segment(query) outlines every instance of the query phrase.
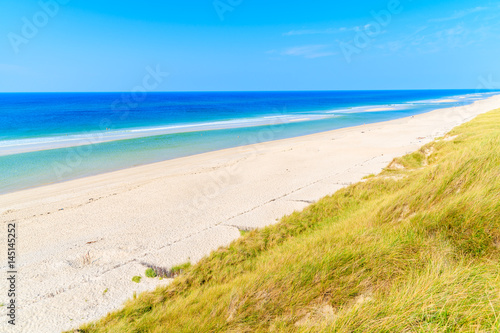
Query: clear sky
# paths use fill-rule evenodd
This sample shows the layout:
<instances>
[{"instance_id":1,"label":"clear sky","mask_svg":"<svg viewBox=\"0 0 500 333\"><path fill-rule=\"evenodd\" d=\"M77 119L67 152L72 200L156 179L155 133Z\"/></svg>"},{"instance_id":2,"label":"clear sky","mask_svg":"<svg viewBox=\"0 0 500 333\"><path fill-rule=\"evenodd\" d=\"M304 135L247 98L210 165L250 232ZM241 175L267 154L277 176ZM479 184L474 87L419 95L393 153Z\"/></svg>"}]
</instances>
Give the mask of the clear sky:
<instances>
[{"instance_id":1,"label":"clear sky","mask_svg":"<svg viewBox=\"0 0 500 333\"><path fill-rule=\"evenodd\" d=\"M180 1L158 0L140 1L119 0L44 0L38 1L2 1L0 27L0 92L63 91L130 91L147 83L148 90L169 91L306 90L477 88L500 88L500 3L496 1L452 0L369 0L346 1L328 0L305 1L233 0L184 0ZM157 85L149 72L156 72Z\"/></svg>"}]
</instances>

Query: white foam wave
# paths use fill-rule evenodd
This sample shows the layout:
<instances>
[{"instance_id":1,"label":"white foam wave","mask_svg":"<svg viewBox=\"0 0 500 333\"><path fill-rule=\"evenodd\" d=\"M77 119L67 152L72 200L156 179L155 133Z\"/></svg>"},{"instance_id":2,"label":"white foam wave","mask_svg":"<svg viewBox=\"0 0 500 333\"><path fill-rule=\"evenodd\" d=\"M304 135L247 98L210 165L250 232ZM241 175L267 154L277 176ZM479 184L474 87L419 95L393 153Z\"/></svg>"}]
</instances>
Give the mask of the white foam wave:
<instances>
[{"instance_id":1,"label":"white foam wave","mask_svg":"<svg viewBox=\"0 0 500 333\"><path fill-rule=\"evenodd\" d=\"M86 133L62 135L34 138L4 140L0 141L0 156L31 151L60 148L127 139L160 135L210 130L251 127L306 121L335 117L335 115L315 114L302 113L304 114L282 115L273 115L254 118L248 118L218 121L214 121L186 124L178 124L138 128L123 129L100 131L95 131Z\"/></svg>"}]
</instances>

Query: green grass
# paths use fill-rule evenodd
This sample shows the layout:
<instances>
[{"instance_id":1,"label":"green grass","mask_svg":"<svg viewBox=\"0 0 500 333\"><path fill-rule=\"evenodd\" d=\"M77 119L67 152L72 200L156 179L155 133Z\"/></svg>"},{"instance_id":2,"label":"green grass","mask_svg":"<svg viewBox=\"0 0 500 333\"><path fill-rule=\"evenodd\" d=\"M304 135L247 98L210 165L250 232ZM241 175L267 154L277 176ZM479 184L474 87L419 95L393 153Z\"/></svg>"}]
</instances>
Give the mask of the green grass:
<instances>
[{"instance_id":1,"label":"green grass","mask_svg":"<svg viewBox=\"0 0 500 333\"><path fill-rule=\"evenodd\" d=\"M145 272L145 276L149 278L153 278L157 277L157 273L151 268L147 268Z\"/></svg>"},{"instance_id":2,"label":"green grass","mask_svg":"<svg viewBox=\"0 0 500 333\"><path fill-rule=\"evenodd\" d=\"M133 278L132 276L132 281L136 283L140 283L140 282L142 278L141 276L134 276Z\"/></svg>"},{"instance_id":3,"label":"green grass","mask_svg":"<svg viewBox=\"0 0 500 333\"><path fill-rule=\"evenodd\" d=\"M497 109L449 132L455 139L435 141L415 152L394 161L380 174L341 190L298 212L284 218L276 225L247 233L229 246L218 250L188 269L170 285L142 294L126 303L124 308L98 321L81 327L82 332L404 332L492 332L500 330L500 157L500 113Z\"/></svg>"},{"instance_id":4,"label":"green grass","mask_svg":"<svg viewBox=\"0 0 500 333\"><path fill-rule=\"evenodd\" d=\"M239 230L241 236L244 236L245 235L249 232L251 231L248 230Z\"/></svg>"},{"instance_id":5,"label":"green grass","mask_svg":"<svg viewBox=\"0 0 500 333\"><path fill-rule=\"evenodd\" d=\"M184 272L191 267L191 263L189 262L188 262L172 267L172 269L171 270L174 275L176 275Z\"/></svg>"}]
</instances>

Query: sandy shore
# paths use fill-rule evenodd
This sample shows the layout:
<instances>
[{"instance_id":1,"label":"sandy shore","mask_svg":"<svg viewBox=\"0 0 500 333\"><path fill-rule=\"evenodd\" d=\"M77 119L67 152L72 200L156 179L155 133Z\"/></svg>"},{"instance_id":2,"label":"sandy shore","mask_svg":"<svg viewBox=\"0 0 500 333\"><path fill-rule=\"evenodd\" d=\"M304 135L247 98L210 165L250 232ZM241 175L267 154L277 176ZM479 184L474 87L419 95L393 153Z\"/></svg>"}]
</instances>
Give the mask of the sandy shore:
<instances>
[{"instance_id":1,"label":"sandy shore","mask_svg":"<svg viewBox=\"0 0 500 333\"><path fill-rule=\"evenodd\" d=\"M76 327L85 322L96 319L119 307L136 292L147 290L170 281L144 278L138 284L131 281L134 275L144 275L145 268L141 262L167 267L188 261L195 262L218 247L228 244L240 235L239 230L260 227L271 224L284 215L303 208L318 199L385 167L393 158L412 151L481 113L500 107L500 96L495 96L469 106L444 109L408 118L219 151L152 164L4 195L0 196L0 212L3 236L10 221L17 225L18 299L17 325L15 331L6 326L6 319L0 323L0 331L55 332ZM0 285L0 303L6 303L6 280L2 278ZM0 253L6 253L6 239L0 244ZM7 271L3 258L1 269Z\"/></svg>"}]
</instances>

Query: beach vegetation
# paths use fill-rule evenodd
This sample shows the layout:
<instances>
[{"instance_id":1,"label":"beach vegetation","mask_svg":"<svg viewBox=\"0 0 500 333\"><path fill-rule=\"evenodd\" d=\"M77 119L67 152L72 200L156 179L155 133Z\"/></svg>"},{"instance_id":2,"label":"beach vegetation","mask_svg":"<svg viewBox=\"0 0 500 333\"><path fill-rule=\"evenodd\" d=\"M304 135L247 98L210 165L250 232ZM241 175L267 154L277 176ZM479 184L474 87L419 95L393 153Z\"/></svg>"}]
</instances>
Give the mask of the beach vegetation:
<instances>
[{"instance_id":1,"label":"beach vegetation","mask_svg":"<svg viewBox=\"0 0 500 333\"><path fill-rule=\"evenodd\" d=\"M153 278L157 277L157 273L151 268L147 268L145 272L145 276L149 278Z\"/></svg>"},{"instance_id":2,"label":"beach vegetation","mask_svg":"<svg viewBox=\"0 0 500 333\"><path fill-rule=\"evenodd\" d=\"M278 224L250 232L227 246L217 250L187 269L170 284L139 295L120 309L95 322L80 327L82 332L499 332L500 326L500 109L480 116L468 123L454 129L449 135L457 139L431 142L415 152L394 160L380 174L340 190L297 212L284 217Z\"/></svg>"},{"instance_id":3,"label":"beach vegetation","mask_svg":"<svg viewBox=\"0 0 500 333\"><path fill-rule=\"evenodd\" d=\"M190 266L191 268L191 263L189 262L185 262L185 263L177 265L172 267L171 271L173 274L174 275L178 275L185 272Z\"/></svg>"},{"instance_id":4,"label":"beach vegetation","mask_svg":"<svg viewBox=\"0 0 500 333\"><path fill-rule=\"evenodd\" d=\"M240 235L243 236L250 232L250 230L240 229L239 228Z\"/></svg>"}]
</instances>

